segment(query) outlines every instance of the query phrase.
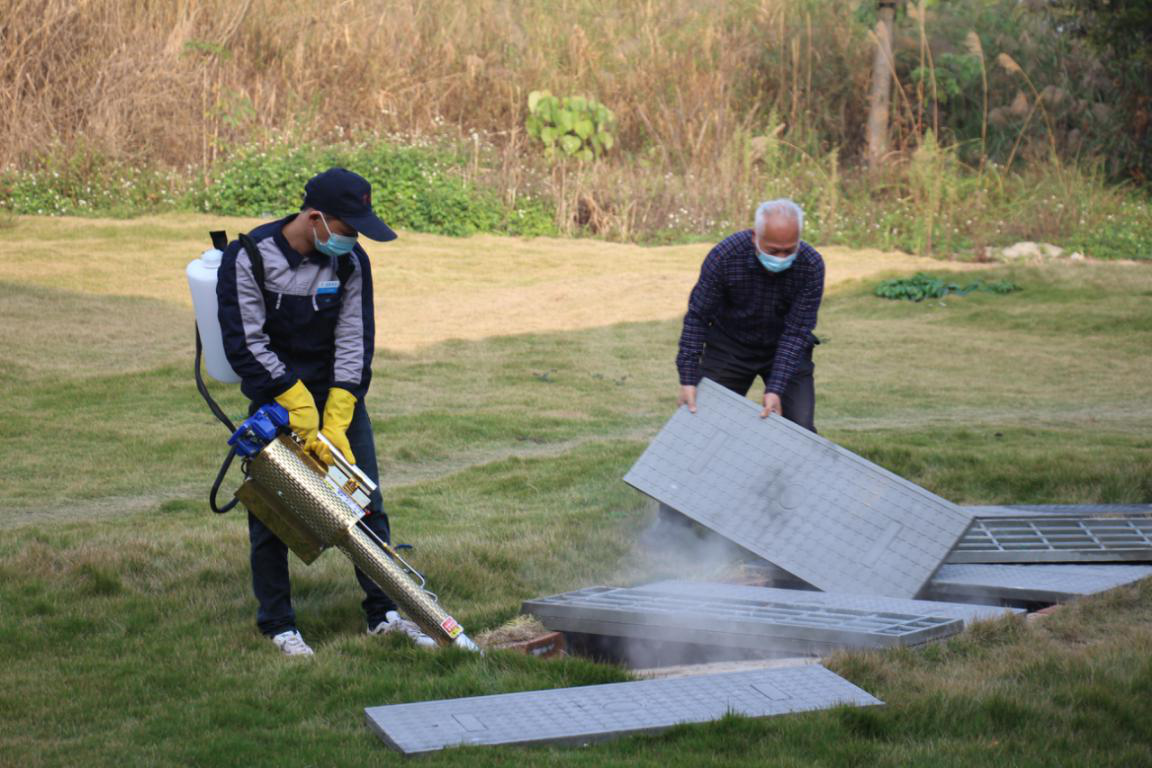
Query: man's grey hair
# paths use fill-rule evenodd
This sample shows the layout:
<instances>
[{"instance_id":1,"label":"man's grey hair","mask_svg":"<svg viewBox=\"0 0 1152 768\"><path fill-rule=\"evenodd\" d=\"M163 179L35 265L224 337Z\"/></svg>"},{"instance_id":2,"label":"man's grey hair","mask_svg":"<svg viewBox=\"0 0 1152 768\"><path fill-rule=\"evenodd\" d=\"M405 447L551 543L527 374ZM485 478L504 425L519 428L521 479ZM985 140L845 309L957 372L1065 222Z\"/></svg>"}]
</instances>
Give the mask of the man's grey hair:
<instances>
[{"instance_id":1,"label":"man's grey hair","mask_svg":"<svg viewBox=\"0 0 1152 768\"><path fill-rule=\"evenodd\" d=\"M758 235L761 231L765 220L775 216L781 216L785 218L794 220L797 224L798 232L802 234L804 221L804 210L790 198L780 198L763 202L757 207L754 220L754 229Z\"/></svg>"}]
</instances>

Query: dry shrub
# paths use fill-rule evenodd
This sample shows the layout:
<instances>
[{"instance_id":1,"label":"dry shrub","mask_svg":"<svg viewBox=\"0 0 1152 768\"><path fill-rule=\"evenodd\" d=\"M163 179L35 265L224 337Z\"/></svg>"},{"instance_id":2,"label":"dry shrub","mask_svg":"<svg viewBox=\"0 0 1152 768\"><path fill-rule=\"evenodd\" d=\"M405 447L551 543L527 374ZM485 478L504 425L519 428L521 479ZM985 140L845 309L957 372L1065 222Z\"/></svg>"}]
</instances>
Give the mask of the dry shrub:
<instances>
[{"instance_id":1,"label":"dry shrub","mask_svg":"<svg viewBox=\"0 0 1152 768\"><path fill-rule=\"evenodd\" d=\"M633 150L650 147L662 166L682 171L709 168L739 134L757 130L755 115L773 105L789 124L829 129L844 111L833 102L860 98L843 74L859 70L853 25L836 17L851 6L839 1L820 11L788 11L783 0L732 3L715 0L669 0L657 4L580 0L558 3L547 0L397 0L354 3L314 0L288 5L270 0L157 2L146 0L0 0L0 93L9 107L0 117L0 165L23 164L36 156L79 145L114 156L177 166L210 163L221 146L288 132L302 139L323 139L360 132L414 134L475 130L508 137L520 131L527 91L545 86L558 93L592 93L618 111L622 143ZM816 110L815 91L832 110Z\"/></svg>"},{"instance_id":2,"label":"dry shrub","mask_svg":"<svg viewBox=\"0 0 1152 768\"><path fill-rule=\"evenodd\" d=\"M306 0L291 4L262 0L0 0L0 171L55 172L76 182L25 194L28 210L54 210L50 198L75 188L78 199L119 167L157 169L208 186L236 146L383 139L405 144L466 147L473 155L462 174L499 193L510 211L525 193L554 203L559 233L584 232L621 240L713 235L746 225L757 199L793 195L810 209L813 238L939 252L1009 238L1009 229L1027 239L1066 236L1067 224L1036 226L1037 218L1017 214L1021 183L1008 190L986 160L997 160L1015 171L1036 167L1063 171L1055 149L1078 155L1087 134L1052 126L1079 114L1099 114L1096 123L1108 123L1107 105L1078 99L1086 87L1056 78L1045 47L1007 37L1014 28L1046 30L1042 20L1030 26L981 18L980 36L954 29L967 11L942 4L901 27L902 73L892 104L894 158L882 178L857 178L852 166L861 149L872 46L856 0L663 0L654 3L605 0ZM522 130L528 92L543 88L561 95L588 94L608 105L618 115L617 147L602 163L554 167ZM980 60L978 143L940 123L935 81L911 81L905 71L918 57L930 65L929 34L942 54L961 49ZM942 153L956 147L955 177L940 188L905 176L930 129ZM970 212L960 221L919 219L961 200L967 209L991 194L1012 208L981 222ZM1121 255L1145 249L1147 227L1103 244L1095 252ZM957 185L971 166L984 186L961 194ZM1099 72L1087 68L1080 78L1099 91ZM1057 83L1033 82L1030 70Z\"/></svg>"},{"instance_id":3,"label":"dry shrub","mask_svg":"<svg viewBox=\"0 0 1152 768\"><path fill-rule=\"evenodd\" d=\"M380 0L356 3L316 0L287 4L266 0L134 0L0 0L0 96L9 107L0 116L0 168L49 169L90 156L147 167L197 169L210 184L213 168L232 146L265 141L328 141L372 134L418 143L428 136L472 141L497 162L474 166L512 207L524 192L544 192L557 201L559 231L584 230L616 238L689 226L717 229L729 220L742 222L766 182L748 157L749 138L780 130L794 142L813 144L815 135L855 133L844 117L858 107L868 57L846 0L802 7L779 0L666 0L660 3L619 3L609 0ZM593 95L613 107L619 118L615 157L594 167L554 173L522 131L527 93L538 88ZM99 162L86 175L101 175Z\"/></svg>"},{"instance_id":4,"label":"dry shrub","mask_svg":"<svg viewBox=\"0 0 1152 768\"><path fill-rule=\"evenodd\" d=\"M478 634L474 640L484 649L495 649L508 647L514 644L534 639L550 631L538 619L529 615L519 615L497 627L485 630Z\"/></svg>"}]
</instances>

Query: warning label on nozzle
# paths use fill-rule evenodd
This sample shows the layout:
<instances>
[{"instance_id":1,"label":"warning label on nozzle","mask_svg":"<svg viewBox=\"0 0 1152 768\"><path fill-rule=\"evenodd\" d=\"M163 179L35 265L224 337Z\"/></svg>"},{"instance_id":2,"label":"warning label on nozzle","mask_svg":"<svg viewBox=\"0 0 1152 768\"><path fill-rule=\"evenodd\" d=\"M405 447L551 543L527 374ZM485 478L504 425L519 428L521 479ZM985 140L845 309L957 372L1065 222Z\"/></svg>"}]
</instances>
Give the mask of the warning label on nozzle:
<instances>
[{"instance_id":1,"label":"warning label on nozzle","mask_svg":"<svg viewBox=\"0 0 1152 768\"><path fill-rule=\"evenodd\" d=\"M449 636L450 638L454 639L462 632L462 628L453 618L449 616L441 622L440 626Z\"/></svg>"}]
</instances>

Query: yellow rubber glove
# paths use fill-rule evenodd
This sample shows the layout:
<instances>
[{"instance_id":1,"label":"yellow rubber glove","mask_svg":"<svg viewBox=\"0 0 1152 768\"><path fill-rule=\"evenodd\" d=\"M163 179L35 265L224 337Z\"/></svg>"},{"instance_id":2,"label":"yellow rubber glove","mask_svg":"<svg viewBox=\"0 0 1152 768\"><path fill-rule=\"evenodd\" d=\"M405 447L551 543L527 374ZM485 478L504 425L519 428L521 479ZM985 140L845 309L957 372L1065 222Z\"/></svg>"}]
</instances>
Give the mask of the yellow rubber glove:
<instances>
[{"instance_id":1,"label":"yellow rubber glove","mask_svg":"<svg viewBox=\"0 0 1152 768\"><path fill-rule=\"evenodd\" d=\"M346 433L352 419L357 398L348 391L341 388L331 388L325 406L321 434L337 448L349 462L355 464L356 459L351 449ZM335 462L331 451L321 442L316 455L329 466Z\"/></svg>"},{"instance_id":2,"label":"yellow rubber glove","mask_svg":"<svg viewBox=\"0 0 1152 768\"><path fill-rule=\"evenodd\" d=\"M290 427L303 442L305 449L315 452L315 446L320 444L317 437L319 429L319 414L312 395L302 382L298 380L293 386L273 399L289 412Z\"/></svg>"}]
</instances>

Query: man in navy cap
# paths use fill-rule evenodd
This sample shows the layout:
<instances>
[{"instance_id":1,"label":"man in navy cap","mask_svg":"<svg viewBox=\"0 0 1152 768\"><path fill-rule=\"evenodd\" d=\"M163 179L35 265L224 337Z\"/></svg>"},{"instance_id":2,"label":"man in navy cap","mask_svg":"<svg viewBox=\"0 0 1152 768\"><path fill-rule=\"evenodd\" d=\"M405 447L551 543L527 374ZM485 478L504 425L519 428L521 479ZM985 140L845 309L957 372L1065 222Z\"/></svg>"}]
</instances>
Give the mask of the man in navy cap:
<instances>
[{"instance_id":1,"label":"man in navy cap","mask_svg":"<svg viewBox=\"0 0 1152 768\"><path fill-rule=\"evenodd\" d=\"M241 389L251 400L251 411L274 400L288 410L292 429L304 440L305 448L329 464L334 457L317 435L323 435L373 480L378 482L378 469L371 423L363 400L370 384L374 344L373 293L369 258L359 243L359 234L382 243L397 236L372 210L370 185L363 177L342 168L332 168L307 181L301 212L259 227L228 246L223 255L217 286L220 319L227 358L242 380ZM286 545L249 512L252 582L259 605L258 627L285 655L313 655L297 628L292 602ZM363 604L370 635L403 632L420 645L435 645L414 623L400 617L392 600L357 568L356 575L365 593ZM365 522L385 541L390 541L389 522L378 491L373 494Z\"/></svg>"}]
</instances>

